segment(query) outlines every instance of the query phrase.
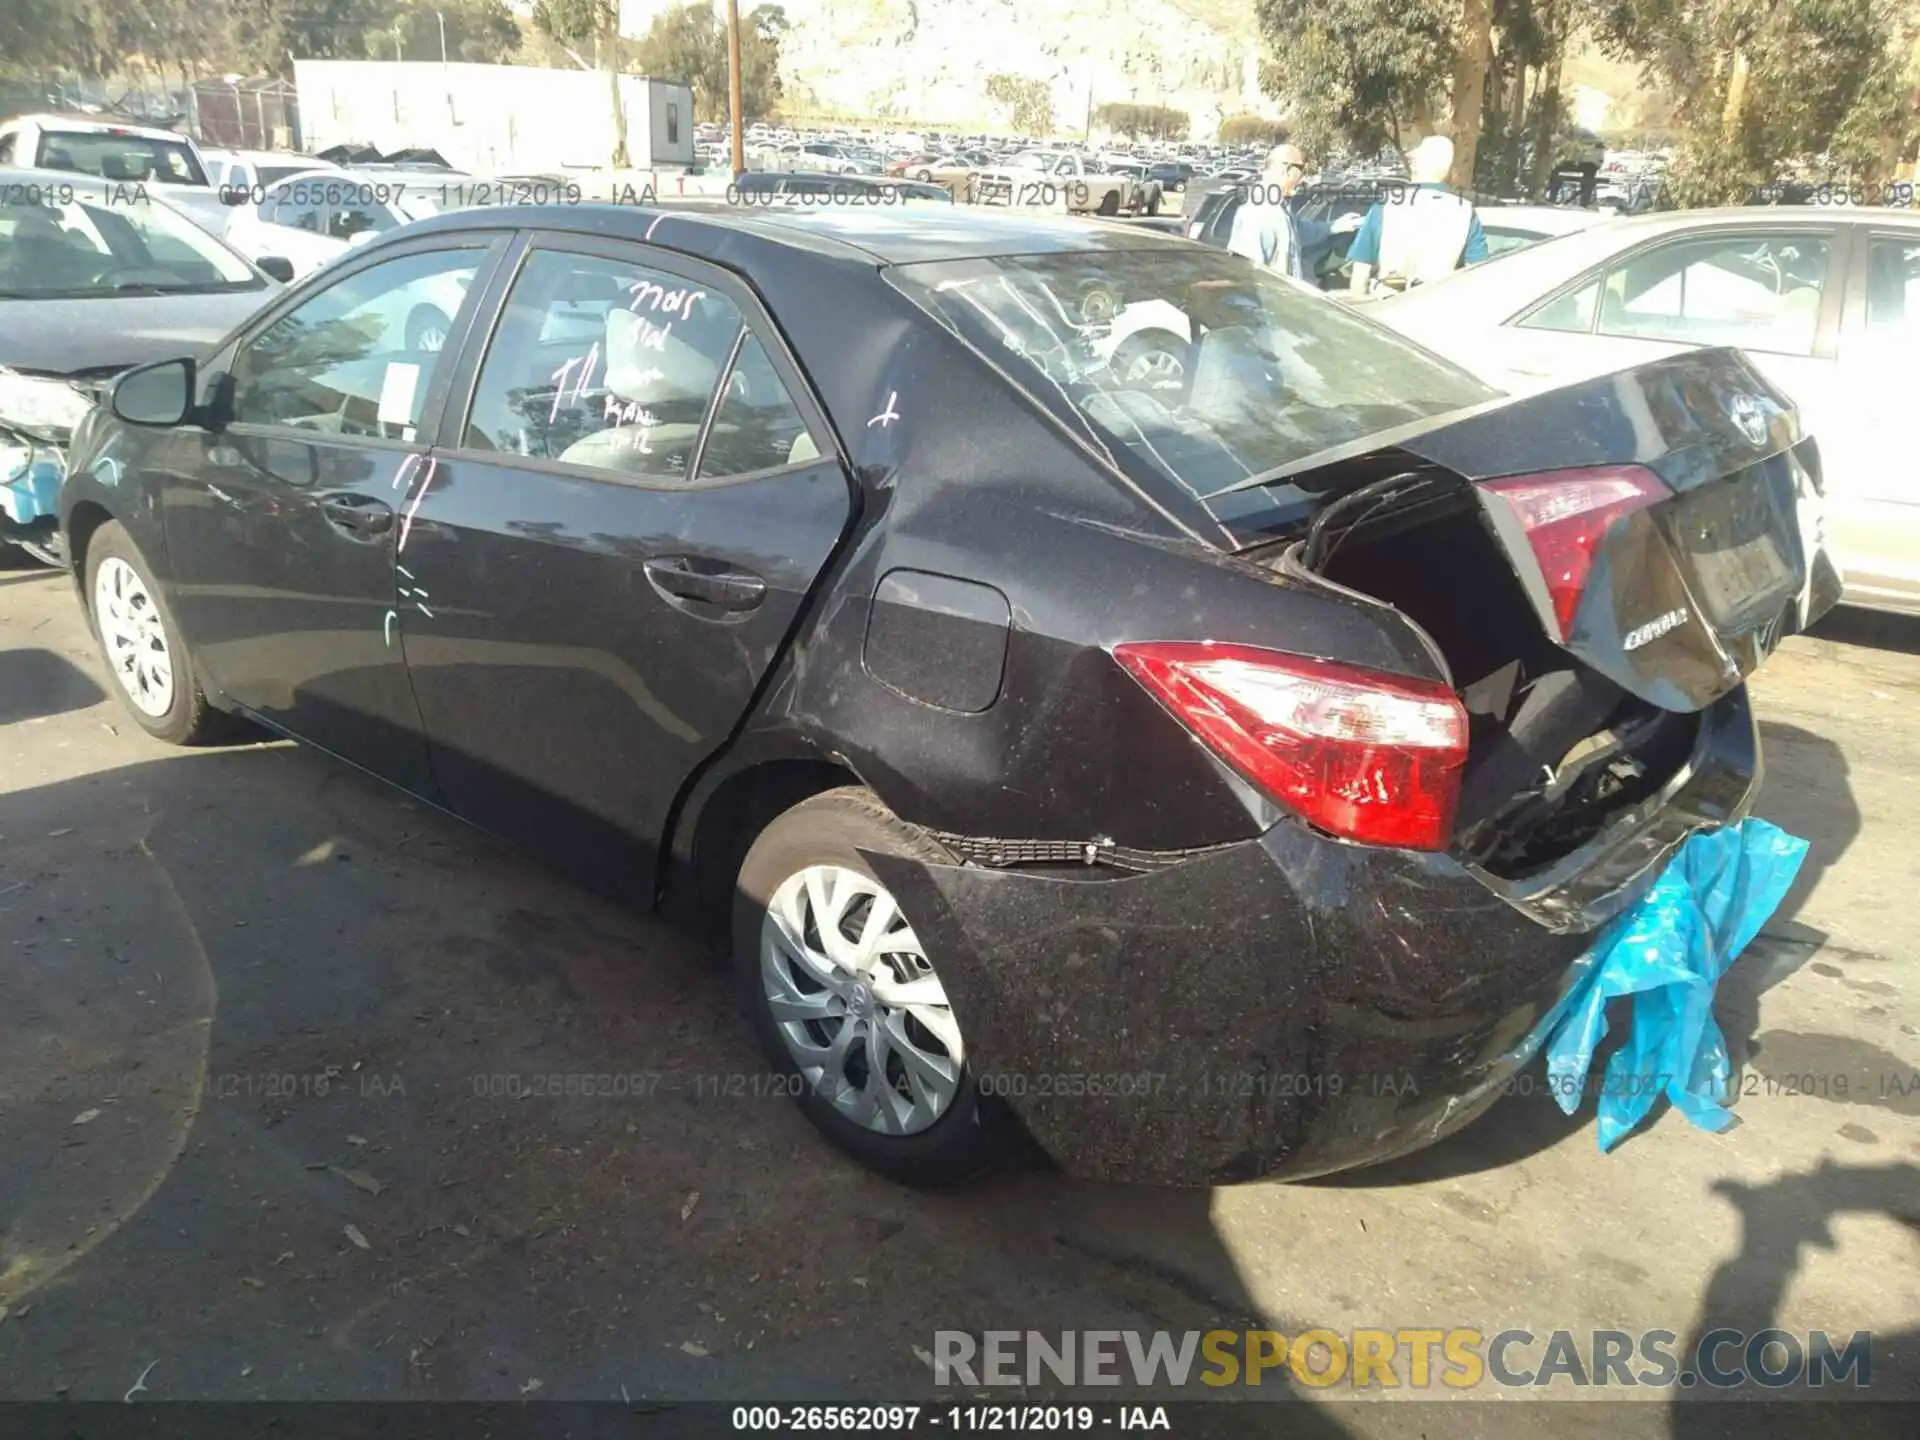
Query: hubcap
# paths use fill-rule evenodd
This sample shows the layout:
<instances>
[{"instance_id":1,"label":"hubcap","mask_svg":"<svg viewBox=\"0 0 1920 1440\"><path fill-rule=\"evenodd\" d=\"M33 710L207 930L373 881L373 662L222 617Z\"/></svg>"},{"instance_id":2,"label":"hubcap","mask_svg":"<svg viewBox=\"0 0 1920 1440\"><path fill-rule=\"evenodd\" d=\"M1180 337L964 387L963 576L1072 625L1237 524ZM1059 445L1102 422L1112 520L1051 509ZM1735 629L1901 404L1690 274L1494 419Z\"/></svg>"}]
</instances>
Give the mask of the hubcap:
<instances>
[{"instance_id":1,"label":"hubcap","mask_svg":"<svg viewBox=\"0 0 1920 1440\"><path fill-rule=\"evenodd\" d=\"M138 573L122 559L110 557L101 563L95 579L94 609L108 664L135 708L157 719L167 714L173 705L174 684L170 653L155 602Z\"/></svg>"},{"instance_id":2,"label":"hubcap","mask_svg":"<svg viewBox=\"0 0 1920 1440\"><path fill-rule=\"evenodd\" d=\"M926 1130L948 1111L959 1091L964 1058L962 1039L943 988L912 929L891 895L876 880L843 866L810 866L788 877L773 894L763 922L760 972L772 1015L794 1061L812 1091L853 1122L882 1134L907 1135Z\"/></svg>"}]
</instances>

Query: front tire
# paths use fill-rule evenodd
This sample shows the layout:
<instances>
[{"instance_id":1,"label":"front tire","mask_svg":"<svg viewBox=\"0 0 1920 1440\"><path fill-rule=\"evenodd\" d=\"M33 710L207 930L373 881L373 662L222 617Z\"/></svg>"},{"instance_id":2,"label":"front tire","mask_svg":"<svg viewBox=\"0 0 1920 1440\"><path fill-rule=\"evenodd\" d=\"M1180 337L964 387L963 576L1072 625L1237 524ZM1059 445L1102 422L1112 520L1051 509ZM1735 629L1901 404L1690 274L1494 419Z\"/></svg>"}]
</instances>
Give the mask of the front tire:
<instances>
[{"instance_id":1,"label":"front tire","mask_svg":"<svg viewBox=\"0 0 1920 1440\"><path fill-rule=\"evenodd\" d=\"M119 522L106 522L94 533L86 551L85 591L90 621L121 705L145 732L167 743L183 746L205 744L223 737L232 727L231 720L208 703L189 652L144 558Z\"/></svg>"},{"instance_id":2,"label":"front tire","mask_svg":"<svg viewBox=\"0 0 1920 1440\"><path fill-rule=\"evenodd\" d=\"M770 1061L817 1130L861 1163L903 1184L953 1184L985 1169L993 1155L958 1019L910 921L861 855L862 850L939 864L955 863L949 851L898 818L865 788L847 787L812 796L781 815L758 836L745 858L736 885L732 930L736 975L745 1007Z\"/></svg>"}]
</instances>

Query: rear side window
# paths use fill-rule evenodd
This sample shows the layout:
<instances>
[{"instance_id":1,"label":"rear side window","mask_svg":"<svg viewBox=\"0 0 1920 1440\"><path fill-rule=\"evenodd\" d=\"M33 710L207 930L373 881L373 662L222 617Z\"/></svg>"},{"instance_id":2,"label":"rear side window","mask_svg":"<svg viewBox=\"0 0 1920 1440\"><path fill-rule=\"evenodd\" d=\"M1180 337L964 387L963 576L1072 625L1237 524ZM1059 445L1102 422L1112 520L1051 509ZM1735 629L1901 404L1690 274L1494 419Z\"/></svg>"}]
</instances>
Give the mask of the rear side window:
<instances>
[{"instance_id":1,"label":"rear side window","mask_svg":"<svg viewBox=\"0 0 1920 1440\"><path fill-rule=\"evenodd\" d=\"M684 485L693 472L695 448L712 398L742 329L742 316L728 298L661 271L631 262L559 251L536 250L518 275L479 374L464 437L465 448L591 467L623 478Z\"/></svg>"},{"instance_id":2,"label":"rear side window","mask_svg":"<svg viewBox=\"0 0 1920 1440\"><path fill-rule=\"evenodd\" d=\"M233 367L233 418L237 422L400 441L414 440L451 324L464 303L484 251L464 250L407 255L358 271L320 290L242 346Z\"/></svg>"},{"instance_id":3,"label":"rear side window","mask_svg":"<svg viewBox=\"0 0 1920 1440\"><path fill-rule=\"evenodd\" d=\"M1871 239L1868 257L1866 308L1866 328L1877 340L1895 336L1910 342L1920 338L1920 240L1877 235Z\"/></svg>"},{"instance_id":4,"label":"rear side window","mask_svg":"<svg viewBox=\"0 0 1920 1440\"><path fill-rule=\"evenodd\" d=\"M818 458L819 453L794 402L757 337L746 336L732 368L700 460L698 478L708 480L751 473Z\"/></svg>"}]
</instances>

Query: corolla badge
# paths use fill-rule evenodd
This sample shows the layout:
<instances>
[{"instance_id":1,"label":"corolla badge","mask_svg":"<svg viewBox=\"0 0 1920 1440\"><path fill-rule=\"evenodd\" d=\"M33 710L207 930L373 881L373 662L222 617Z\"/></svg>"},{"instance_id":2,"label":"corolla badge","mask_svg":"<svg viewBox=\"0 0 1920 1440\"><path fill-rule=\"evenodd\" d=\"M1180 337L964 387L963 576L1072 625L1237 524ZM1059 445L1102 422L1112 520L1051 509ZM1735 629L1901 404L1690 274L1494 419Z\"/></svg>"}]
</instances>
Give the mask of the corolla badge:
<instances>
[{"instance_id":1,"label":"corolla badge","mask_svg":"<svg viewBox=\"0 0 1920 1440\"><path fill-rule=\"evenodd\" d=\"M1622 650L1631 652L1685 624L1689 617L1689 610L1684 605L1664 613L1628 632L1622 639Z\"/></svg>"},{"instance_id":2,"label":"corolla badge","mask_svg":"<svg viewBox=\"0 0 1920 1440\"><path fill-rule=\"evenodd\" d=\"M1766 444L1769 428L1769 410L1758 397L1744 392L1725 397L1723 403L1729 417L1735 426L1750 443L1757 447Z\"/></svg>"}]
</instances>

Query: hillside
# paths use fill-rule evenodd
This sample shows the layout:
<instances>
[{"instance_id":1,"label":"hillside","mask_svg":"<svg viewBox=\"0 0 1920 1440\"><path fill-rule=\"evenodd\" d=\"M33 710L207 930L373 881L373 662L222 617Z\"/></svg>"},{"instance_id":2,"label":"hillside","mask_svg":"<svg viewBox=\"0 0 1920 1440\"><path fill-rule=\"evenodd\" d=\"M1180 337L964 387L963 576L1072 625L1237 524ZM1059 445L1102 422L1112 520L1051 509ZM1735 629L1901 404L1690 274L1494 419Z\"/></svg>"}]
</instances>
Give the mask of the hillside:
<instances>
[{"instance_id":1,"label":"hillside","mask_svg":"<svg viewBox=\"0 0 1920 1440\"><path fill-rule=\"evenodd\" d=\"M1253 6L1225 0L785 0L792 27L783 43L786 113L962 126L998 126L1004 116L984 95L987 77L1002 72L1046 80L1053 88L1056 122L1063 133L1081 130L1091 105L1129 101L1173 106L1188 111L1205 134L1220 115L1249 110L1273 113L1272 102L1258 94Z\"/></svg>"}]
</instances>

